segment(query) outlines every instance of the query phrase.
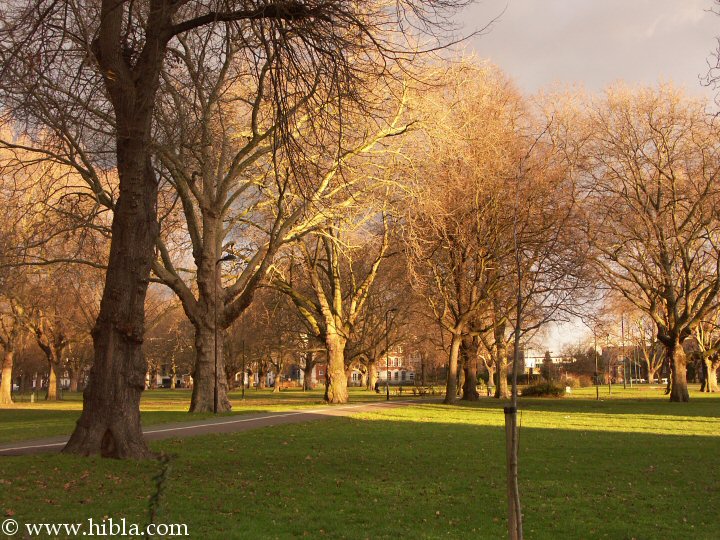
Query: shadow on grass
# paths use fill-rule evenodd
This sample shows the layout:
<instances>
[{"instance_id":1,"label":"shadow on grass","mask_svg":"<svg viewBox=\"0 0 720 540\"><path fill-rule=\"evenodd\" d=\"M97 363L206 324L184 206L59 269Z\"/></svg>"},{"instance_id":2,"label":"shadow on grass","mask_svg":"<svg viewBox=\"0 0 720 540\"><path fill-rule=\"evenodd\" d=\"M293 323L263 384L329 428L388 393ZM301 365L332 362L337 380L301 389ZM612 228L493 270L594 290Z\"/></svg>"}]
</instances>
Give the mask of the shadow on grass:
<instances>
[{"instance_id":1,"label":"shadow on grass","mask_svg":"<svg viewBox=\"0 0 720 540\"><path fill-rule=\"evenodd\" d=\"M505 534L504 431L499 427L458 423L389 421L378 419L340 418L328 421L280 426L265 430L154 443L153 448L173 455L158 515L158 523L187 523L191 537L206 538L431 538L502 538ZM714 516L706 510L720 506L717 471L709 471L704 461L686 456L718 456L719 439L632 433L594 432L524 428L521 437L520 477L527 538L717 538ZM1 508L12 509L18 522L69 522L109 516L146 524L147 503L159 465L154 462L123 462L62 456L41 456L3 459Z\"/></svg>"}]
</instances>

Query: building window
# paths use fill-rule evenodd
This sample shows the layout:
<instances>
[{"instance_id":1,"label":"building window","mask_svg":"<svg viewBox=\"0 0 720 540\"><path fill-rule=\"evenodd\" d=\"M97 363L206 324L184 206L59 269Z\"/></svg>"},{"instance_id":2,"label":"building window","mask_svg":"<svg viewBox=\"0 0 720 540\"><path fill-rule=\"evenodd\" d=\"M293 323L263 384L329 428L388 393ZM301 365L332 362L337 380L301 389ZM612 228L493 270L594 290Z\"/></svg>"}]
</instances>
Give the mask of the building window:
<instances>
[{"instance_id":1,"label":"building window","mask_svg":"<svg viewBox=\"0 0 720 540\"><path fill-rule=\"evenodd\" d=\"M410 372L409 374L409 378L411 381L414 380L414 374L415 376L414 372Z\"/></svg>"},{"instance_id":2,"label":"building window","mask_svg":"<svg viewBox=\"0 0 720 540\"><path fill-rule=\"evenodd\" d=\"M401 377L402 381L405 381L406 379L406 372L404 371L402 371L402 373Z\"/></svg>"},{"instance_id":3,"label":"building window","mask_svg":"<svg viewBox=\"0 0 720 540\"><path fill-rule=\"evenodd\" d=\"M395 371L394 374L394 378L396 382L399 378L399 372Z\"/></svg>"}]
</instances>

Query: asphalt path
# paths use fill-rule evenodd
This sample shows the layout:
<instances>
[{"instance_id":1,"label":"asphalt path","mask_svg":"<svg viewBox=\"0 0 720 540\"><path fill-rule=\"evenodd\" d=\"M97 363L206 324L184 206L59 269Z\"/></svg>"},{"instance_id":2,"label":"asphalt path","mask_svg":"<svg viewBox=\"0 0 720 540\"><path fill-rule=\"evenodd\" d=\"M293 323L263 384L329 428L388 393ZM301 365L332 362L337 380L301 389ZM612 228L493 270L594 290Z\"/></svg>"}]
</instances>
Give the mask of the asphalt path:
<instances>
[{"instance_id":1,"label":"asphalt path","mask_svg":"<svg viewBox=\"0 0 720 540\"><path fill-rule=\"evenodd\" d=\"M379 402L323 407L274 413L258 413L229 416L223 416L216 419L205 419L200 421L162 424L142 430L146 440L151 441L173 438L181 438L219 433L231 433L278 425L319 420L334 417L343 417L364 412L371 412L382 409L399 407L421 402L417 399L399 401ZM61 436L50 438L22 441L0 445L0 456L13 456L59 452L65 445L70 437Z\"/></svg>"}]
</instances>

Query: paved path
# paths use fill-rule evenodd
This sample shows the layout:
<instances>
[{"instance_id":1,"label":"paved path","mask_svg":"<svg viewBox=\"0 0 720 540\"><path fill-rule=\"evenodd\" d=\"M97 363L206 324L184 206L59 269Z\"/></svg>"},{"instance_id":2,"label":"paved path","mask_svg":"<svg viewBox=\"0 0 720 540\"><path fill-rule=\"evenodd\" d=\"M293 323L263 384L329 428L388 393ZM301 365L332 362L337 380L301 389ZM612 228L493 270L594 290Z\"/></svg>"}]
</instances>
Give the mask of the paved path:
<instances>
[{"instance_id":1,"label":"paved path","mask_svg":"<svg viewBox=\"0 0 720 540\"><path fill-rule=\"evenodd\" d=\"M223 417L191 422L160 424L143 430L146 440L151 441L177 437L187 437L217 433L230 433L277 425L324 419L330 417L339 417L386 408L393 408L421 402L417 400L366 403L350 405L330 406L274 413L257 413ZM0 456L12 456L59 452L67 442L68 436L50 438L10 443L0 445Z\"/></svg>"}]
</instances>

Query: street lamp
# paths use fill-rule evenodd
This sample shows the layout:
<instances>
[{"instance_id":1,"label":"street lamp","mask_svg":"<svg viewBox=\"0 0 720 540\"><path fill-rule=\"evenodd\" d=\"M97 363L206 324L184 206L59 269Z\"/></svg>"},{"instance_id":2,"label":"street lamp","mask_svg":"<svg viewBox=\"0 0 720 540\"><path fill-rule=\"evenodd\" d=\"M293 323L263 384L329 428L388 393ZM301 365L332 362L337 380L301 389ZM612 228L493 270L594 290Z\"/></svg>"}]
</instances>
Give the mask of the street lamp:
<instances>
[{"instance_id":1,"label":"street lamp","mask_svg":"<svg viewBox=\"0 0 720 540\"><path fill-rule=\"evenodd\" d=\"M385 320L385 334L386 356L386 375L387 379L386 384L386 401L390 401L390 394L389 387L390 381L389 358L389 333L388 314L392 312L396 312L398 310L395 308L391 308L386 310L384 318Z\"/></svg>"},{"instance_id":2,"label":"street lamp","mask_svg":"<svg viewBox=\"0 0 720 540\"><path fill-rule=\"evenodd\" d=\"M213 410L214 414L218 413L218 340L218 313L217 309L218 299L218 282L222 276L218 276L218 267L222 262L238 259L234 254L227 254L216 261L215 266L216 270L214 280L214 393Z\"/></svg>"}]
</instances>

